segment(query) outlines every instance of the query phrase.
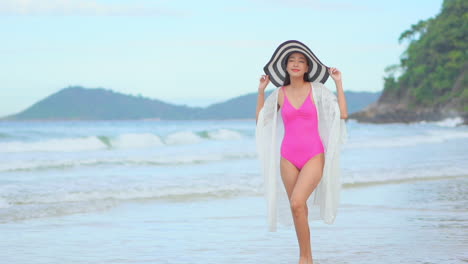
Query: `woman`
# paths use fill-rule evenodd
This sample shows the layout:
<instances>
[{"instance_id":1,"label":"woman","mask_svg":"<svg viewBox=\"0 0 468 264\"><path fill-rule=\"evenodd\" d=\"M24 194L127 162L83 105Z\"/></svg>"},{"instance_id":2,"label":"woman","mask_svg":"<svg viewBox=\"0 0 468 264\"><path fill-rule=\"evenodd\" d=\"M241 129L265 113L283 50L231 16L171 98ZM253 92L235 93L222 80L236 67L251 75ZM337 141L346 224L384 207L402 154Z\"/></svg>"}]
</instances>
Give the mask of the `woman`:
<instances>
[{"instance_id":1,"label":"woman","mask_svg":"<svg viewBox=\"0 0 468 264\"><path fill-rule=\"evenodd\" d=\"M277 212L284 218L287 209L290 217L292 216L300 248L300 264L312 263L312 255L308 219L321 219L329 225L334 222L338 205L341 185L339 174L339 157L340 145L346 141L346 131L347 107L342 85L341 74L338 69L325 67L307 46L298 41L291 40L283 43L277 48L271 59L264 68L265 73L260 80L258 91L256 139L258 152L265 181L265 193L268 203L268 216L270 231L275 231ZM324 86L329 75L334 80L337 92L337 97ZM272 76L272 81L277 87L264 102L265 90ZM309 209L313 210L311 218L309 218ZM289 205L283 204L286 198Z\"/></svg>"}]
</instances>

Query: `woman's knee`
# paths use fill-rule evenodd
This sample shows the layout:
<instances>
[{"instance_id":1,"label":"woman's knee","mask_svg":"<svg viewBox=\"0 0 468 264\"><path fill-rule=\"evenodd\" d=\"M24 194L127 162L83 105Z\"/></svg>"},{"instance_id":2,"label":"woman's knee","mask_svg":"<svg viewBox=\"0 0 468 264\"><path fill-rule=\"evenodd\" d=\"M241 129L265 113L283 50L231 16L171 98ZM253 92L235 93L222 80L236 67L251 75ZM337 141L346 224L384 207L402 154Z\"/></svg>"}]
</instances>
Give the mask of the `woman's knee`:
<instances>
[{"instance_id":1,"label":"woman's knee","mask_svg":"<svg viewBox=\"0 0 468 264\"><path fill-rule=\"evenodd\" d=\"M306 214L307 210L307 206L306 201L297 198L293 195L290 200L290 203L291 209L295 217L297 217Z\"/></svg>"}]
</instances>

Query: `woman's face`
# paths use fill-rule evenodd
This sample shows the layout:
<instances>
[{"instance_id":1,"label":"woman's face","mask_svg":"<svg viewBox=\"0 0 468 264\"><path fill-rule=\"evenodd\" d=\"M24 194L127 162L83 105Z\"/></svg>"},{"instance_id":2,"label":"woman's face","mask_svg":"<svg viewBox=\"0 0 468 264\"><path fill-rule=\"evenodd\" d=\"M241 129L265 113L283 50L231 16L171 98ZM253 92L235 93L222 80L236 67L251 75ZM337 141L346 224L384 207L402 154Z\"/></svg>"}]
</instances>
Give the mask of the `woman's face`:
<instances>
[{"instance_id":1,"label":"woman's face","mask_svg":"<svg viewBox=\"0 0 468 264\"><path fill-rule=\"evenodd\" d=\"M293 53L288 57L287 66L286 70L291 77L299 77L304 76L305 72L306 74L308 70L308 62L306 58L302 53L296 52L294 53Z\"/></svg>"}]
</instances>

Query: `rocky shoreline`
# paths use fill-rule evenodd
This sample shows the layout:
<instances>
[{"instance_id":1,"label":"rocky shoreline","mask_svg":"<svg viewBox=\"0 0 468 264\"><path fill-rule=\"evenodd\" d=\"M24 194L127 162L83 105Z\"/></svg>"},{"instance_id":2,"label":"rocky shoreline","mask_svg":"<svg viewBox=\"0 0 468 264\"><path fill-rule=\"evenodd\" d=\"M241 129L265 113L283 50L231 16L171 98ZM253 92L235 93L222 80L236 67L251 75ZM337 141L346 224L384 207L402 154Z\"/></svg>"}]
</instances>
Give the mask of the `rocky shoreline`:
<instances>
[{"instance_id":1,"label":"rocky shoreline","mask_svg":"<svg viewBox=\"0 0 468 264\"><path fill-rule=\"evenodd\" d=\"M407 106L375 102L362 110L349 115L349 119L354 119L359 122L364 123L376 123L380 124L387 123L411 123L425 121L432 122L437 121L441 121L448 118L461 118L464 122L460 125L468 125L468 113L462 113L452 108L446 107L426 108L418 107L411 111Z\"/></svg>"}]
</instances>

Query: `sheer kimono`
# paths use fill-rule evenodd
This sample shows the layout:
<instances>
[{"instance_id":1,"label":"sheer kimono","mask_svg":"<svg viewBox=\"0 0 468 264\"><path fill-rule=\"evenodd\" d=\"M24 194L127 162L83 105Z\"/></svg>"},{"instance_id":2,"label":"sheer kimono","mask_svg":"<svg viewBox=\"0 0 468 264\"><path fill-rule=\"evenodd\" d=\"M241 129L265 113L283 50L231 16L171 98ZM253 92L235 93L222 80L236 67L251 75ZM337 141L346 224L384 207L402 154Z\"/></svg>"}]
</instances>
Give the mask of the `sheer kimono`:
<instances>
[{"instance_id":1,"label":"sheer kimono","mask_svg":"<svg viewBox=\"0 0 468 264\"><path fill-rule=\"evenodd\" d=\"M341 183L339 162L341 147L347 140L347 132L345 120L340 118L340 111L336 95L329 90L321 82L312 82L312 91L314 102L317 107L319 134L325 148L325 161L321 180L307 201L309 220L321 220L328 224L333 224L336 216L340 199ZM284 136L284 126L282 117L277 109L279 86L266 99L263 107L259 113L256 128L256 147L264 182L264 193L267 204L267 214L268 230L274 233L277 229L277 222L291 226L293 222L289 201L280 173L280 149L282 140Z\"/></svg>"}]
</instances>

